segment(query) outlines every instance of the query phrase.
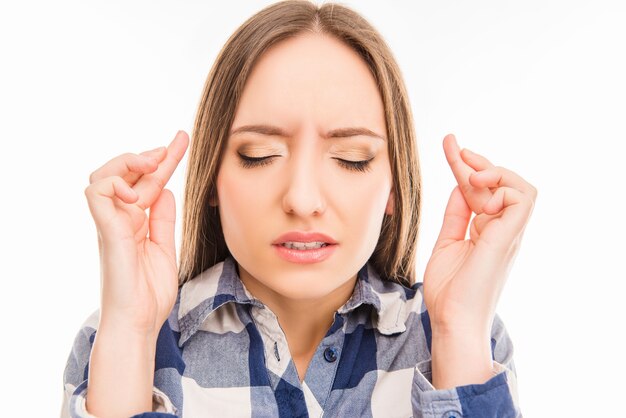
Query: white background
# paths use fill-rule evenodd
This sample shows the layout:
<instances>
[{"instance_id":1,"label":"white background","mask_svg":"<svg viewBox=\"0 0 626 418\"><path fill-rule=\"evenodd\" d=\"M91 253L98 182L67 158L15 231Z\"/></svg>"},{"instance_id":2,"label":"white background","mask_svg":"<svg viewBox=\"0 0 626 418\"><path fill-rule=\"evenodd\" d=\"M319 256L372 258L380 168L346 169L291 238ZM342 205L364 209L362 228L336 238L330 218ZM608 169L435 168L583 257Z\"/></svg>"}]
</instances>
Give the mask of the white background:
<instances>
[{"instance_id":1,"label":"white background","mask_svg":"<svg viewBox=\"0 0 626 418\"><path fill-rule=\"evenodd\" d=\"M624 337L625 223L623 158L626 85L626 12L620 1L491 1L385 2L347 1L385 36L403 71L414 112L424 181L424 201L418 268L422 273L435 240L454 180L440 146L445 133L456 133L459 143L522 175L539 189L536 208L497 309L514 341L522 410L527 417L620 415L624 413ZM0 89L1 261L0 282L2 333L3 416L58 416L61 403L63 370L75 335L84 319L99 306L99 270L96 234L84 195L90 173L114 156L126 152L139 152L169 143L179 128L190 133L203 84L219 49L237 26L270 1L228 2L86 1L18 1L0 6ZM185 159L169 183L181 214Z\"/></svg>"}]
</instances>

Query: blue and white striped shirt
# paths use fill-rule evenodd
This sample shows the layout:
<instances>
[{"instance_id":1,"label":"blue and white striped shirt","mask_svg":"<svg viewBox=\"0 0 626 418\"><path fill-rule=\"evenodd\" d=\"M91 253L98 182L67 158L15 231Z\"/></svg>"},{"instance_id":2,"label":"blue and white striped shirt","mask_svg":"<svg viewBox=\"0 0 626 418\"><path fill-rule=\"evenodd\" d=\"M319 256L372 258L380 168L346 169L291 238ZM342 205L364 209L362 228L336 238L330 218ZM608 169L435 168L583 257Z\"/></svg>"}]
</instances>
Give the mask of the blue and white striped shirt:
<instances>
[{"instance_id":1,"label":"blue and white striped shirt","mask_svg":"<svg viewBox=\"0 0 626 418\"><path fill-rule=\"evenodd\" d=\"M352 297L335 313L334 322L316 350L302 383L291 358L286 339L273 312L247 291L238 277L235 260L230 257L203 272L180 288L174 308L160 331L157 342L153 394L153 410L134 417L374 417L430 417L434 418L487 417L521 417L518 401L512 343L500 318L496 314L492 327L493 378L484 383L437 390L431 385L431 330L429 317L424 304L421 281L409 288L381 279L369 263L360 269ZM97 310L87 320L76 337L64 374L64 397L62 417L90 417L85 408L89 358L99 319Z\"/></svg>"}]
</instances>

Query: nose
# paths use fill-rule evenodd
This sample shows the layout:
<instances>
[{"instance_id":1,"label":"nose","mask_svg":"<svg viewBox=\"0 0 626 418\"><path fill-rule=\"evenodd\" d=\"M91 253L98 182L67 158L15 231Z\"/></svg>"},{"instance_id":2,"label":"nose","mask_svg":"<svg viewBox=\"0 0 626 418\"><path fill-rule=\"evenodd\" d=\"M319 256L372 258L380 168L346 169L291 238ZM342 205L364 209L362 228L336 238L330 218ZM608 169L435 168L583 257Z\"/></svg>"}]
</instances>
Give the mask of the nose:
<instances>
[{"instance_id":1,"label":"nose","mask_svg":"<svg viewBox=\"0 0 626 418\"><path fill-rule=\"evenodd\" d=\"M288 165L288 170L285 174L287 183L282 202L283 210L287 213L301 217L318 216L322 214L326 209L326 203L322 191L322 179L320 171L320 161L315 157L316 153L312 152L302 152L299 158L292 158Z\"/></svg>"}]
</instances>

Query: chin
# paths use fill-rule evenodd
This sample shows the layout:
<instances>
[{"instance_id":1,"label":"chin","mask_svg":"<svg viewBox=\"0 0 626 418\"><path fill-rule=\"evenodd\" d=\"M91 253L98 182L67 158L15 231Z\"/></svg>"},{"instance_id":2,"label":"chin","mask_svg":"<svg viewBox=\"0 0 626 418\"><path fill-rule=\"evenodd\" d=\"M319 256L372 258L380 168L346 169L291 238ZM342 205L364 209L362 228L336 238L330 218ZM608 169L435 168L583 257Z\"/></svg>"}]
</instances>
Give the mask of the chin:
<instances>
[{"instance_id":1,"label":"chin","mask_svg":"<svg viewBox=\"0 0 626 418\"><path fill-rule=\"evenodd\" d=\"M345 288L341 289L356 274L346 271L346 263L344 259L328 260L318 263L302 264L292 263L271 257L267 258L263 255L259 255L257 261L253 263L254 269L246 270L248 279L252 281L251 285L259 292L255 296L262 300L264 294L273 293L281 297L296 301L318 300L335 295L338 290L342 295L337 294L340 298L344 298L346 294L351 295L353 291ZM262 257L266 262L259 262ZM255 294L251 288L247 289Z\"/></svg>"},{"instance_id":2,"label":"chin","mask_svg":"<svg viewBox=\"0 0 626 418\"><path fill-rule=\"evenodd\" d=\"M306 274L295 274L279 275L275 278L279 279L273 283L265 284L274 291L284 297L294 300L318 299L326 297L342 285L343 282L330 283L328 282L322 282L319 274L313 274L311 278Z\"/></svg>"}]
</instances>

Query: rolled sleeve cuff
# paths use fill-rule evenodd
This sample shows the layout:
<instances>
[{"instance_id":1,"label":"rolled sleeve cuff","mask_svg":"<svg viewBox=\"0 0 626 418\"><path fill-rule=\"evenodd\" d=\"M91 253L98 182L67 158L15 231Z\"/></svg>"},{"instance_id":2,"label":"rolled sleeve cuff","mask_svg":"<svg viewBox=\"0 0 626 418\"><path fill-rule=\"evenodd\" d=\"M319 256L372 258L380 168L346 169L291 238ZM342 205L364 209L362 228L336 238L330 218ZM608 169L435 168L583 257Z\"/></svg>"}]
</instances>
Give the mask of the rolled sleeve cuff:
<instances>
[{"instance_id":1,"label":"rolled sleeve cuff","mask_svg":"<svg viewBox=\"0 0 626 418\"><path fill-rule=\"evenodd\" d=\"M434 418L491 417L495 416L502 417L521 417L518 404L517 383L514 373L509 369L497 362L493 361L493 377L483 384L471 384L449 389L436 390L432 384L432 376L431 359L416 364L411 397L415 418Z\"/></svg>"},{"instance_id":2,"label":"rolled sleeve cuff","mask_svg":"<svg viewBox=\"0 0 626 418\"><path fill-rule=\"evenodd\" d=\"M155 418L160 417L177 417L177 410L167 395L157 388L153 386L152 405L152 411L135 415L131 418L147 417ZM71 396L70 403L70 416L73 418L97 418L97 417L89 413L86 408L87 387L88 381L86 380L76 387Z\"/></svg>"}]
</instances>

